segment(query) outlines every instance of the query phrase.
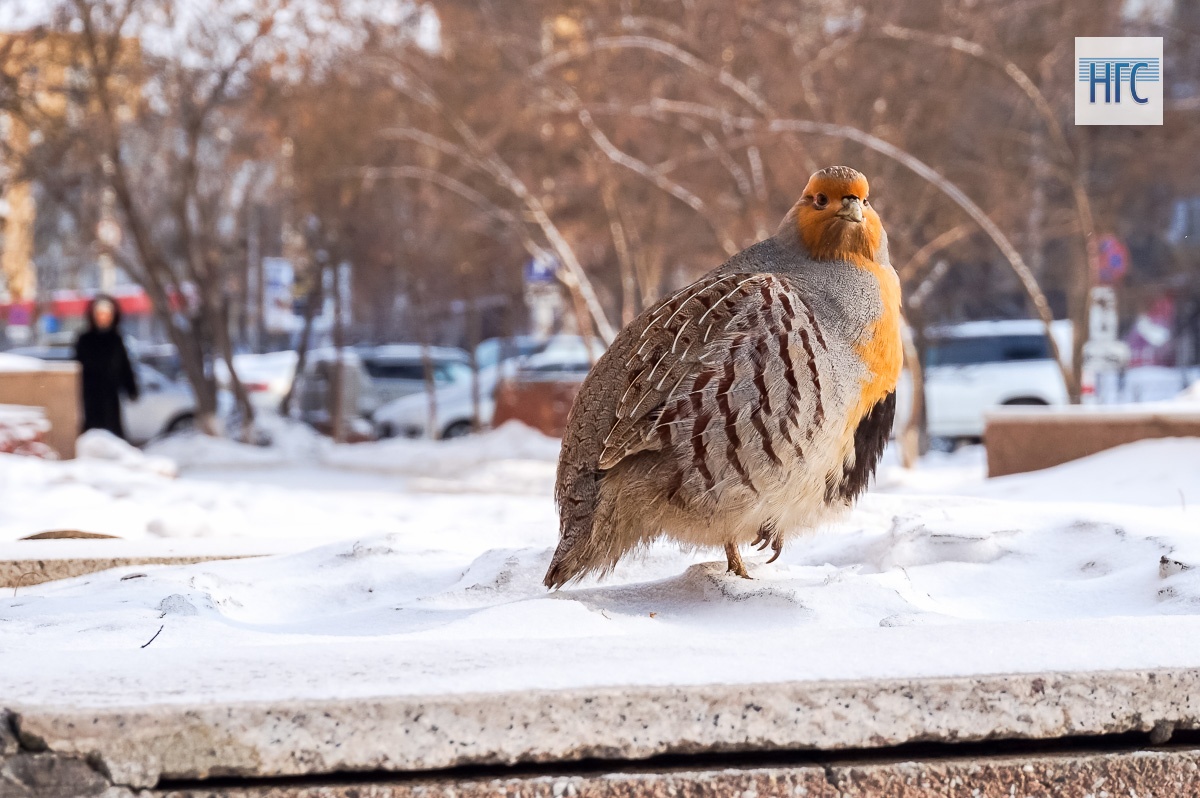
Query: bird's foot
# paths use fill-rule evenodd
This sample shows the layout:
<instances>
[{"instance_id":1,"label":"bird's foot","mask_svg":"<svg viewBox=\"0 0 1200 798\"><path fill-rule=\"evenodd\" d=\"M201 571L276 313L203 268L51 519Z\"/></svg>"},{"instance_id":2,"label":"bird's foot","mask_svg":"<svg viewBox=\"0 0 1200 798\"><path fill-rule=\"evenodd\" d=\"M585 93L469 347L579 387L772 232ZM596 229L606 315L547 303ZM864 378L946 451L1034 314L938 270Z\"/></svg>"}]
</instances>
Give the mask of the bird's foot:
<instances>
[{"instance_id":1,"label":"bird's foot","mask_svg":"<svg viewBox=\"0 0 1200 798\"><path fill-rule=\"evenodd\" d=\"M758 535L751 545L756 546L758 551L763 551L769 546L773 552L773 556L767 561L768 564L773 562L781 555L783 546L783 538L778 532L774 524L764 524L760 529Z\"/></svg>"},{"instance_id":2,"label":"bird's foot","mask_svg":"<svg viewBox=\"0 0 1200 798\"><path fill-rule=\"evenodd\" d=\"M728 563L728 572L746 579L752 579L747 571L739 551L736 543L728 543L724 545Z\"/></svg>"}]
</instances>

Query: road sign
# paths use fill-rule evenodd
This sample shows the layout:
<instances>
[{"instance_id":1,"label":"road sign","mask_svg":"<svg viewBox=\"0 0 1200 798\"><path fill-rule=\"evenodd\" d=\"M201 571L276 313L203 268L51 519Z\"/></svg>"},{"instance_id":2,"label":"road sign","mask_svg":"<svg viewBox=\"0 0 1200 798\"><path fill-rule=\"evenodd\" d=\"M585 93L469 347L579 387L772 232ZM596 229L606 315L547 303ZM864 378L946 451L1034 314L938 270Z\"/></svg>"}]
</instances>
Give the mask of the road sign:
<instances>
[{"instance_id":1,"label":"road sign","mask_svg":"<svg viewBox=\"0 0 1200 798\"><path fill-rule=\"evenodd\" d=\"M531 259L525 265L524 275L526 284L539 284L554 283L559 264L556 257L548 253Z\"/></svg>"},{"instance_id":2,"label":"road sign","mask_svg":"<svg viewBox=\"0 0 1200 798\"><path fill-rule=\"evenodd\" d=\"M1111 285L1120 281L1128 271L1130 260L1128 249L1115 235L1107 234L1100 238L1097 244L1098 262L1094 264L1098 281L1105 285Z\"/></svg>"},{"instance_id":3,"label":"road sign","mask_svg":"<svg viewBox=\"0 0 1200 798\"><path fill-rule=\"evenodd\" d=\"M1091 291L1091 302L1089 316L1089 340L1109 342L1118 340L1118 315L1116 294L1115 289L1110 286L1096 286Z\"/></svg>"},{"instance_id":4,"label":"road sign","mask_svg":"<svg viewBox=\"0 0 1200 798\"><path fill-rule=\"evenodd\" d=\"M295 281L295 270L290 260L279 257L267 257L262 259L262 269L261 310L264 329L270 333L279 333L290 332L298 327L299 321L294 312L293 290Z\"/></svg>"}]
</instances>

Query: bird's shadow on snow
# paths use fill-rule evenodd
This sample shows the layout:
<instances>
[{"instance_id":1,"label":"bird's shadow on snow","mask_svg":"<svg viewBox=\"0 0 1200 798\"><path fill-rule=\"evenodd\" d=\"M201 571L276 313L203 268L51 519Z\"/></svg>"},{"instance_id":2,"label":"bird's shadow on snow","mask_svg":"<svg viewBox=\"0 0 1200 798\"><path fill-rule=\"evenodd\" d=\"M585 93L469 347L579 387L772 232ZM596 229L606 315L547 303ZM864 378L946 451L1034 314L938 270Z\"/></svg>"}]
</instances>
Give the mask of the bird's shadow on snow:
<instances>
[{"instance_id":1,"label":"bird's shadow on snow","mask_svg":"<svg viewBox=\"0 0 1200 798\"><path fill-rule=\"evenodd\" d=\"M756 578L747 579L728 573L724 562L706 562L691 565L679 575L660 580L564 589L550 594L552 599L577 602L595 612L644 617L655 617L667 621L690 622L710 622L722 617L733 617L752 624L779 622L783 616L795 621L807 621L813 614L793 588L794 580L779 581L769 578L777 571L771 565L749 565Z\"/></svg>"}]
</instances>

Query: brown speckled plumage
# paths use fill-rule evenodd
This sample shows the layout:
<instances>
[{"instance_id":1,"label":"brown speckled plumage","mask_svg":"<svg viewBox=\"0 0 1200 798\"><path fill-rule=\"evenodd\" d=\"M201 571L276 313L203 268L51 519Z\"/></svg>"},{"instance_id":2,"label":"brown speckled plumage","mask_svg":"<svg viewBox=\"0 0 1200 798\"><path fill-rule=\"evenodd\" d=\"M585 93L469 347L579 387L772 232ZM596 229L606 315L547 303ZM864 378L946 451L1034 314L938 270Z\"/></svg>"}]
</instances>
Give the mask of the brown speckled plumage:
<instances>
[{"instance_id":1,"label":"brown speckled plumage","mask_svg":"<svg viewBox=\"0 0 1200 798\"><path fill-rule=\"evenodd\" d=\"M731 570L746 575L736 546L751 542L780 553L784 539L821 523L846 507L865 487L890 431L900 359L898 289L887 255L886 238L866 198L866 178L846 167L833 167L816 174L776 235L743 251L716 270L651 307L623 330L583 383L568 420L555 490L561 518L560 542L544 582L554 588L588 573L607 574L624 554L665 535L691 546L724 546Z\"/></svg>"}]
</instances>

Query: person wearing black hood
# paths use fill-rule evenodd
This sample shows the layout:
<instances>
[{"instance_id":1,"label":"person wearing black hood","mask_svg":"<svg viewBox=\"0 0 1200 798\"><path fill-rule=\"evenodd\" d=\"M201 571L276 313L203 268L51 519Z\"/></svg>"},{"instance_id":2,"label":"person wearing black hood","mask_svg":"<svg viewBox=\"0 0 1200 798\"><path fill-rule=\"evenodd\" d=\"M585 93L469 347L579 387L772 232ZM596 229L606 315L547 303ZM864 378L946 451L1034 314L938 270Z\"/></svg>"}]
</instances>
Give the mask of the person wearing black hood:
<instances>
[{"instance_id":1,"label":"person wearing black hood","mask_svg":"<svg viewBox=\"0 0 1200 798\"><path fill-rule=\"evenodd\" d=\"M101 295L93 299L87 310L88 327L77 339L75 347L75 359L80 363L83 407L83 432L92 429L104 429L124 439L119 393L123 391L132 401L138 398L139 390L130 359L120 333L120 309L111 297Z\"/></svg>"}]
</instances>

